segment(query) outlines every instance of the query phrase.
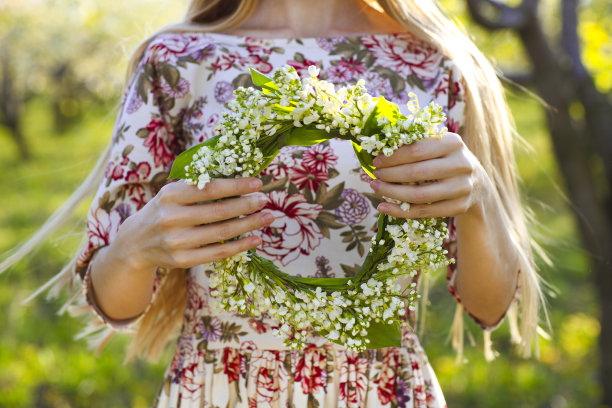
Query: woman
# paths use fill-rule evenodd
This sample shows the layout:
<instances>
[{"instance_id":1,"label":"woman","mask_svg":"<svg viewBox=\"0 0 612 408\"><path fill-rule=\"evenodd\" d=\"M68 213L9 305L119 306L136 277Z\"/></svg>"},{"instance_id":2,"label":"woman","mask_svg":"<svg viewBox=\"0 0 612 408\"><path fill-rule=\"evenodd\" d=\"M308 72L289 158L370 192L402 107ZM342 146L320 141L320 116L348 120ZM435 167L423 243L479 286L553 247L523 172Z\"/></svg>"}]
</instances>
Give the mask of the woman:
<instances>
[{"instance_id":1,"label":"woman","mask_svg":"<svg viewBox=\"0 0 612 408\"><path fill-rule=\"evenodd\" d=\"M204 264L254 247L289 273L324 277L352 275L364 257L378 211L397 217L452 217L448 248L458 262L449 272L450 290L459 303L455 321L457 346L461 348L460 319L463 307L486 331L497 327L516 296L520 297L522 347L528 354L536 327L540 291L515 182L511 141L512 125L494 69L460 30L430 1L295 0L191 1L185 23L167 28L143 43L134 58L111 145L85 187L100 184L88 218L88 246L62 276L74 269L83 279L83 293L105 328L96 341L101 345L114 330L137 328L130 355L143 351L150 357L158 354L178 327L182 326L175 354L156 401L155 406L355 406L445 407L443 394L413 331L404 330L402 347L359 353L347 352L316 335L304 351L288 351L272 333L274 322L215 311ZM267 73L286 63L304 73L309 65L319 65L324 79L339 84L353 83L363 77L370 92L404 105L408 92L415 92L422 103L435 100L447 110L449 132L439 140L423 140L375 161L377 181L361 174L350 145L338 140L307 148L285 148L259 178L214 180L201 191L182 182L166 183L167 173L176 154L209 137L235 87L247 83L247 66ZM408 211L380 199L380 195L412 203ZM53 220L33 242L54 228ZM27 246L15 256L23 256L32 245ZM103 174L102 183L92 181Z\"/></svg>"}]
</instances>

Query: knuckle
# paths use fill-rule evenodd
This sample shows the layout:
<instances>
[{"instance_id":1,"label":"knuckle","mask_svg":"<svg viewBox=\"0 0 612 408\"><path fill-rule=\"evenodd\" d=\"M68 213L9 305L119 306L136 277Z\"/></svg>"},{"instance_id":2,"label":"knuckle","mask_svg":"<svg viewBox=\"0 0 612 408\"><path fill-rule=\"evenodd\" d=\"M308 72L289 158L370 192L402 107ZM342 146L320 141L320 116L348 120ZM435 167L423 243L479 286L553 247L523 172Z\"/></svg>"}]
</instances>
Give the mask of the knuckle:
<instances>
[{"instance_id":1,"label":"knuckle","mask_svg":"<svg viewBox=\"0 0 612 408\"><path fill-rule=\"evenodd\" d=\"M218 226L218 228L217 232L219 240L225 240L234 237L232 225L227 225L227 223Z\"/></svg>"},{"instance_id":2,"label":"knuckle","mask_svg":"<svg viewBox=\"0 0 612 408\"><path fill-rule=\"evenodd\" d=\"M473 188L473 183L471 179L472 178L467 177L463 178L462 177L458 190L459 194L464 195L469 195L471 192Z\"/></svg>"},{"instance_id":3,"label":"knuckle","mask_svg":"<svg viewBox=\"0 0 612 408\"><path fill-rule=\"evenodd\" d=\"M378 179L384 181L389 179L391 177L387 168L377 168L376 173L377 174L375 174Z\"/></svg>"},{"instance_id":4,"label":"knuckle","mask_svg":"<svg viewBox=\"0 0 612 408\"><path fill-rule=\"evenodd\" d=\"M172 212L165 208L160 208L158 211L158 223L160 227L163 231L167 231L171 229L174 225L176 223L176 219Z\"/></svg>"},{"instance_id":5,"label":"knuckle","mask_svg":"<svg viewBox=\"0 0 612 408\"><path fill-rule=\"evenodd\" d=\"M166 234L165 238L164 239L164 245L168 250L172 251L178 249L182 247L183 240L176 234Z\"/></svg>"},{"instance_id":6,"label":"knuckle","mask_svg":"<svg viewBox=\"0 0 612 408\"><path fill-rule=\"evenodd\" d=\"M462 200L459 204L457 209L458 213L459 214L463 214L467 212L469 208L469 204L467 200Z\"/></svg>"},{"instance_id":7,"label":"knuckle","mask_svg":"<svg viewBox=\"0 0 612 408\"><path fill-rule=\"evenodd\" d=\"M257 210L262 207L261 200L260 202L261 195L255 195L249 198L248 204L249 202L248 208L249 212L253 212Z\"/></svg>"},{"instance_id":8,"label":"knuckle","mask_svg":"<svg viewBox=\"0 0 612 408\"><path fill-rule=\"evenodd\" d=\"M161 203L171 203L175 201L177 196L177 190L180 188L179 183L170 183L163 186L156 195Z\"/></svg>"},{"instance_id":9,"label":"knuckle","mask_svg":"<svg viewBox=\"0 0 612 408\"><path fill-rule=\"evenodd\" d=\"M257 242L259 241L255 241L251 239L245 239L240 241L241 251L245 251L249 249L257 247ZM251 234L250 237L255 236L257 236L257 234ZM259 242L261 241L261 237L260 236Z\"/></svg>"},{"instance_id":10,"label":"knuckle","mask_svg":"<svg viewBox=\"0 0 612 408\"><path fill-rule=\"evenodd\" d=\"M410 154L413 158L418 158L422 156L424 152L423 147L423 145L417 142L416 142L411 145Z\"/></svg>"},{"instance_id":11,"label":"knuckle","mask_svg":"<svg viewBox=\"0 0 612 408\"><path fill-rule=\"evenodd\" d=\"M426 217L426 209L422 206L418 205L420 206L413 206L410 211L412 216L416 218L422 218Z\"/></svg>"},{"instance_id":12,"label":"knuckle","mask_svg":"<svg viewBox=\"0 0 612 408\"><path fill-rule=\"evenodd\" d=\"M213 203L212 211L211 211L215 219L224 220L228 219L230 216L230 212L227 203L223 202L219 202L214 204Z\"/></svg>"},{"instance_id":13,"label":"knuckle","mask_svg":"<svg viewBox=\"0 0 612 408\"><path fill-rule=\"evenodd\" d=\"M425 188L415 188L413 191L412 198L413 196L413 202L420 203L427 202L428 192Z\"/></svg>"},{"instance_id":14,"label":"knuckle","mask_svg":"<svg viewBox=\"0 0 612 408\"><path fill-rule=\"evenodd\" d=\"M217 179L215 179L206 184L202 191L206 197L215 197L219 195L221 189L220 185L220 181Z\"/></svg>"},{"instance_id":15,"label":"knuckle","mask_svg":"<svg viewBox=\"0 0 612 408\"><path fill-rule=\"evenodd\" d=\"M255 229L260 228L268 224L269 214L265 213L260 213L255 216L253 221L251 224L251 229Z\"/></svg>"},{"instance_id":16,"label":"knuckle","mask_svg":"<svg viewBox=\"0 0 612 408\"><path fill-rule=\"evenodd\" d=\"M446 134L446 138L452 145L456 147L464 145L463 144L463 140L459 134L450 132Z\"/></svg>"},{"instance_id":17,"label":"knuckle","mask_svg":"<svg viewBox=\"0 0 612 408\"><path fill-rule=\"evenodd\" d=\"M425 174L425 170L422 165L414 165L410 171L411 174L414 181L420 181L424 180Z\"/></svg>"},{"instance_id":18,"label":"knuckle","mask_svg":"<svg viewBox=\"0 0 612 408\"><path fill-rule=\"evenodd\" d=\"M224 244L224 245L219 246L215 254L215 256L219 259L227 258L233 254L233 252L228 244Z\"/></svg>"},{"instance_id":19,"label":"knuckle","mask_svg":"<svg viewBox=\"0 0 612 408\"><path fill-rule=\"evenodd\" d=\"M192 266L189 261L189 259L186 252L180 251L182 252L177 252L173 253L172 258L173 264L174 262L175 267L182 268L188 268Z\"/></svg>"},{"instance_id":20,"label":"knuckle","mask_svg":"<svg viewBox=\"0 0 612 408\"><path fill-rule=\"evenodd\" d=\"M474 168L473 167L472 163L466 158L468 157L463 156L459 161L458 166L458 170L463 173L468 174L472 173Z\"/></svg>"}]
</instances>

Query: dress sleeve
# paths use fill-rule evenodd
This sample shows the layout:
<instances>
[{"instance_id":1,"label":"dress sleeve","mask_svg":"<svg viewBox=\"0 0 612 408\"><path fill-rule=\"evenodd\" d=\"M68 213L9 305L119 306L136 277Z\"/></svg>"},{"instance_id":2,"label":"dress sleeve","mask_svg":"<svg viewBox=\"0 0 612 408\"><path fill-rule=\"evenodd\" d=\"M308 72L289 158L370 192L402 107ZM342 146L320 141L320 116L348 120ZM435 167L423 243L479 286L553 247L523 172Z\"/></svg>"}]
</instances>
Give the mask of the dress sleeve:
<instances>
[{"instance_id":1,"label":"dress sleeve","mask_svg":"<svg viewBox=\"0 0 612 408\"><path fill-rule=\"evenodd\" d=\"M81 276L85 298L97 316L114 329L126 329L147 312L149 306L141 316L125 320L115 320L105 315L98 306L91 286L90 271L91 261L97 251L111 243L123 221L141 209L166 183L169 170L176 155L185 148L180 129L183 108L189 96L189 84L181 75L181 70L159 56L154 47L148 46L129 81L120 106L114 128L110 154L103 178L88 213L87 222L87 243L77 262L76 272ZM165 276L165 271L159 268L154 279L153 299Z\"/></svg>"},{"instance_id":2,"label":"dress sleeve","mask_svg":"<svg viewBox=\"0 0 612 408\"><path fill-rule=\"evenodd\" d=\"M451 65L448 76L447 126L449 131L462 135L465 109L465 99L464 86L461 75L455 66ZM444 247L448 252L446 256L450 259L454 259L454 262L448 265L447 276L446 275L448 290L458 304L463 305L457 292L455 284L456 278L457 266L460 261L457 256L457 244L455 220L453 216L448 219L449 237L445 242ZM489 331L495 330L503 321L507 312L507 310L497 323L491 326L486 325L471 313L464 306L463 309L470 318L480 327L484 330ZM518 297L518 286L515 291L512 303L516 302Z\"/></svg>"}]
</instances>

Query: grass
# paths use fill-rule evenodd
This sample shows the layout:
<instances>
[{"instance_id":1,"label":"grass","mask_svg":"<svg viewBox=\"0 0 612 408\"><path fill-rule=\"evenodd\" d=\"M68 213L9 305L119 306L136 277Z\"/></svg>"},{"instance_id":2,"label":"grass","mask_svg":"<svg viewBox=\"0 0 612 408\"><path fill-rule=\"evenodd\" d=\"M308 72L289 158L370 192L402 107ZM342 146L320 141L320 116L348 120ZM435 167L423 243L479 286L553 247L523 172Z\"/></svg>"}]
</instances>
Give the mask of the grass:
<instances>
[{"instance_id":1,"label":"grass","mask_svg":"<svg viewBox=\"0 0 612 408\"><path fill-rule=\"evenodd\" d=\"M556 297L548 298L553 340L542 342L541 361L523 360L512 351L505 325L493 335L495 347L501 354L493 363L485 363L481 348L480 329L468 322L468 331L478 344L466 350L467 364L455 365L455 355L446 341L454 306L440 278L432 290L430 311L423 343L444 390L450 407L547 407L555 408L595 406L599 392L596 381L598 321L598 308L586 259L579 243L575 223L570 213L544 124L543 112L536 102L521 95L513 95L510 100L520 132L533 148L532 152L516 150L525 198L533 209L535 224L531 230L553 261L553 267L542 265L541 274L555 289ZM65 407L148 406L154 397L168 359L156 364L138 362L122 365L126 338L114 339L100 357L94 356L84 342L71 339L82 328L78 320L54 314L63 299L48 301L41 297L24 308L19 304L33 290L56 273L78 246L88 202L79 208L77 217L32 255L0 277L0 407ZM0 170L5 176L0 182L0 253L10 249L33 233L55 209L59 207L86 175L109 139L114 119L108 107L91 110L83 120L61 135L53 131L52 120L44 100L34 100L28 107L25 116L25 131L35 159L27 163L21 161L5 130L0 129Z\"/></svg>"}]
</instances>

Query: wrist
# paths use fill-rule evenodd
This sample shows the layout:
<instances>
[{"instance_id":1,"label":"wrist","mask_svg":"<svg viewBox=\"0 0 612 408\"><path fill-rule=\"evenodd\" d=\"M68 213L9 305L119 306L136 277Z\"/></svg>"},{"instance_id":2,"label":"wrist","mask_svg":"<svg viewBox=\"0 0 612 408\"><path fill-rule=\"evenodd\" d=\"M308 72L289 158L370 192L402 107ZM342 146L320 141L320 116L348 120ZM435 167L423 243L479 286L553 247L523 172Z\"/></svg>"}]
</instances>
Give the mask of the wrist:
<instances>
[{"instance_id":1,"label":"wrist","mask_svg":"<svg viewBox=\"0 0 612 408\"><path fill-rule=\"evenodd\" d=\"M480 166L479 166L475 176L475 180L472 198L469 206L465 212L456 216L456 223L462 223L471 220L471 222L484 222L487 214L487 209L494 205L495 199L494 185L485 170Z\"/></svg>"},{"instance_id":2,"label":"wrist","mask_svg":"<svg viewBox=\"0 0 612 408\"><path fill-rule=\"evenodd\" d=\"M157 268L157 265L152 264L143 247L138 244L142 241L137 238L132 228L132 224L138 221L133 217L128 217L118 229L115 239L109 245L109 252L113 254L113 258L111 261L127 274L134 275L148 275L153 276Z\"/></svg>"}]
</instances>

